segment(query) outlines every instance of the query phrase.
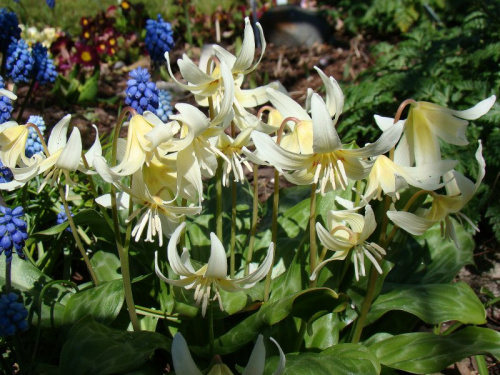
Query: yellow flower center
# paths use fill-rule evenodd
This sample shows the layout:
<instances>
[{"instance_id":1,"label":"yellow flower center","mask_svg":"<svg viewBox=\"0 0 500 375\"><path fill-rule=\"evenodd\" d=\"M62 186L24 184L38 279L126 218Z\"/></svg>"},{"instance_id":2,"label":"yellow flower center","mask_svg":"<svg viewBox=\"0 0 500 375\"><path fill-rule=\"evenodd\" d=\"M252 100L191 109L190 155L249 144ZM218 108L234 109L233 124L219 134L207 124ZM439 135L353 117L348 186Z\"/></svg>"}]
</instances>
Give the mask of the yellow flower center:
<instances>
[{"instance_id":1,"label":"yellow flower center","mask_svg":"<svg viewBox=\"0 0 500 375\"><path fill-rule=\"evenodd\" d=\"M88 62L92 60L92 57L90 53L91 52L85 51L81 53L81 59L86 62Z\"/></svg>"}]
</instances>

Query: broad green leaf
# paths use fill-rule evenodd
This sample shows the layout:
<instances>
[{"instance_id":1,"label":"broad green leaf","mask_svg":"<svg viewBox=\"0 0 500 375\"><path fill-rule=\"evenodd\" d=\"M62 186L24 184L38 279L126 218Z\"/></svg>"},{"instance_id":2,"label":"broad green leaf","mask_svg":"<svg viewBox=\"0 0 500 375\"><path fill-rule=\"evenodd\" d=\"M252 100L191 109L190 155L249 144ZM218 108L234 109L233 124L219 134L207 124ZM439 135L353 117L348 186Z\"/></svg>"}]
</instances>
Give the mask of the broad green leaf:
<instances>
[{"instance_id":1,"label":"broad green leaf","mask_svg":"<svg viewBox=\"0 0 500 375\"><path fill-rule=\"evenodd\" d=\"M400 310L408 312L417 316L425 322L429 324L437 324L448 321L456 320L466 324L484 324L486 321L484 307L472 289L466 283L461 282L448 285L438 284L411 286L401 286L386 294L381 295L377 298L372 306L367 319L367 324L371 324L387 312L393 310Z\"/></svg>"},{"instance_id":2,"label":"broad green leaf","mask_svg":"<svg viewBox=\"0 0 500 375\"><path fill-rule=\"evenodd\" d=\"M94 75L87 79L83 85L81 85L78 89L80 93L78 99L78 104L86 103L95 101L97 96L98 91L99 71L97 70Z\"/></svg>"},{"instance_id":3,"label":"broad green leaf","mask_svg":"<svg viewBox=\"0 0 500 375\"><path fill-rule=\"evenodd\" d=\"M361 345L353 344L338 344L318 354L312 353L287 354L284 375L325 375L360 374L367 375L380 373L381 367L375 355L367 348ZM273 373L278 365L279 357L270 357L266 362L264 374L269 375Z\"/></svg>"},{"instance_id":4,"label":"broad green leaf","mask_svg":"<svg viewBox=\"0 0 500 375\"><path fill-rule=\"evenodd\" d=\"M390 259L395 263L395 267L389 274L386 280L387 283L406 284L443 284L451 282L461 268L466 265L474 263L472 255L474 248L474 242L470 233L465 230L462 225L452 219L457 235L458 241L461 245L461 249L457 249L451 240L444 239L441 235L440 225L436 225L430 229L422 236L416 237L417 242L410 236L405 244L395 243L390 250L395 250L397 257ZM390 288L390 284L383 287ZM405 236L397 236L400 238Z\"/></svg>"},{"instance_id":5,"label":"broad green leaf","mask_svg":"<svg viewBox=\"0 0 500 375\"><path fill-rule=\"evenodd\" d=\"M63 324L74 323L85 316L90 315L96 320L104 324L110 324L116 317L120 311L124 300L123 280L114 280L108 282L102 283L97 286L72 295L67 302L64 311Z\"/></svg>"},{"instance_id":6,"label":"broad green leaf","mask_svg":"<svg viewBox=\"0 0 500 375\"><path fill-rule=\"evenodd\" d=\"M12 271L11 283L14 291L20 290L25 305L33 316L33 322L37 322L39 311L40 294L44 286L45 286L53 281L50 277L46 275L39 270L27 260L23 260L14 255L11 263ZM50 327L60 325L63 318L64 306L68 296L72 295L72 289L63 286L59 284L54 284L44 291L41 315L41 325ZM0 260L0 279L1 285L5 285L5 269L6 265L4 256Z\"/></svg>"},{"instance_id":7,"label":"broad green leaf","mask_svg":"<svg viewBox=\"0 0 500 375\"><path fill-rule=\"evenodd\" d=\"M34 233L33 235L39 235L52 236L60 233L64 231L69 225L69 223L68 222L64 222L64 223L56 225L52 227L45 230Z\"/></svg>"},{"instance_id":8,"label":"broad green leaf","mask_svg":"<svg viewBox=\"0 0 500 375\"><path fill-rule=\"evenodd\" d=\"M85 227L89 227L93 235L100 239L108 242L115 243L114 231L108 224L104 218L100 213L95 210L91 209L88 209L77 212L73 217L76 225L80 225Z\"/></svg>"},{"instance_id":9,"label":"broad green leaf","mask_svg":"<svg viewBox=\"0 0 500 375\"><path fill-rule=\"evenodd\" d=\"M344 309L347 303L347 297L343 295L338 296L333 290L326 288L317 288L305 290L277 301L264 303L258 311L238 324L220 337L216 339L215 347L215 351L221 355L233 352L252 340L259 334L264 327L272 326L282 321L289 316L299 317L307 322L312 323L317 319L326 314ZM197 348L200 353L206 350L205 348Z\"/></svg>"},{"instance_id":10,"label":"broad green leaf","mask_svg":"<svg viewBox=\"0 0 500 375\"><path fill-rule=\"evenodd\" d=\"M470 356L479 354L492 355L498 359L500 355L500 333L490 329L475 327L468 327L460 331L444 336L421 332L398 335L375 343L369 347L376 355L382 365L404 371L420 374L434 373L440 371L449 365Z\"/></svg>"},{"instance_id":11,"label":"broad green leaf","mask_svg":"<svg viewBox=\"0 0 500 375\"><path fill-rule=\"evenodd\" d=\"M338 343L339 337L339 323L338 314L334 313L329 313L316 320L311 324L308 325L307 332L304 337L305 348L318 350L324 350Z\"/></svg>"},{"instance_id":12,"label":"broad green leaf","mask_svg":"<svg viewBox=\"0 0 500 375\"><path fill-rule=\"evenodd\" d=\"M121 275L118 271L121 266L120 261L115 254L102 251L98 251L91 258L90 262L93 267L99 282L104 282L119 279L121 279Z\"/></svg>"},{"instance_id":13,"label":"broad green leaf","mask_svg":"<svg viewBox=\"0 0 500 375\"><path fill-rule=\"evenodd\" d=\"M101 374L99 375L115 374L133 371L141 367L152 355L156 349L168 350L171 344L165 336L151 332L131 332L112 329L98 323L89 316L77 322L70 332L67 340L62 348L60 360L60 374L85 375Z\"/></svg>"}]
</instances>

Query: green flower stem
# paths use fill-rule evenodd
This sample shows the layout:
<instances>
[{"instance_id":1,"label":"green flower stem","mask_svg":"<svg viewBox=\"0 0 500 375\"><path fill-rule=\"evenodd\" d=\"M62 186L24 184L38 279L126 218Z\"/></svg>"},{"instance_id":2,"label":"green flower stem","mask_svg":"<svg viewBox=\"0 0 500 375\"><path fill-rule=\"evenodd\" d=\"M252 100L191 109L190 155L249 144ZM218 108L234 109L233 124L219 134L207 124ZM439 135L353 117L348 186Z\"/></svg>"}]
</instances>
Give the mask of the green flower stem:
<instances>
[{"instance_id":1,"label":"green flower stem","mask_svg":"<svg viewBox=\"0 0 500 375\"><path fill-rule=\"evenodd\" d=\"M117 194L116 187L112 184L110 193L112 208L112 212L113 226L118 253L120 259L122 276L126 303L129 315L134 331L139 331L140 327L136 311L133 297L130 273L128 251L128 245L130 238L130 234L126 235L126 246L124 246L120 233L120 229L117 205L116 194ZM132 107L127 107L122 110L115 129L112 147L112 154L111 165L114 166L117 160L117 149L120 130L127 113L136 114L136 112ZM127 234L129 230L129 227L127 227Z\"/></svg>"},{"instance_id":2,"label":"green flower stem","mask_svg":"<svg viewBox=\"0 0 500 375\"><path fill-rule=\"evenodd\" d=\"M222 193L222 188L223 166L223 162L221 158L218 158L218 164L215 177L216 199L216 210L215 214L216 228L216 235L222 242L223 238L223 218L222 214L223 210Z\"/></svg>"},{"instance_id":3,"label":"green flower stem","mask_svg":"<svg viewBox=\"0 0 500 375\"><path fill-rule=\"evenodd\" d=\"M316 196L317 196L316 192L317 184L313 183L311 186L310 211L309 221L310 237L310 274L312 275L315 269L316 269L318 257L317 252L316 229L315 227L316 209ZM310 282L310 286L314 287L316 283L316 280Z\"/></svg>"},{"instance_id":4,"label":"green flower stem","mask_svg":"<svg viewBox=\"0 0 500 375\"><path fill-rule=\"evenodd\" d=\"M35 86L36 82L35 78L33 78L31 82L29 87L28 92L20 109L19 113L17 117L17 122L20 123L22 119L22 116L26 107L27 103L29 103L29 100ZM42 136L41 140L43 138Z\"/></svg>"},{"instance_id":5,"label":"green flower stem","mask_svg":"<svg viewBox=\"0 0 500 375\"><path fill-rule=\"evenodd\" d=\"M353 343L358 343L360 340L366 319L375 295L376 288L379 275L377 269L373 266L371 266L370 276L368 281L366 294L362 304L360 315L356 321L351 341Z\"/></svg>"},{"instance_id":6,"label":"green flower stem","mask_svg":"<svg viewBox=\"0 0 500 375\"><path fill-rule=\"evenodd\" d=\"M189 11L188 7L189 3L188 1L184 1L183 4L185 21L186 25L186 38L187 42L191 45L193 44L193 41L191 27L189 15Z\"/></svg>"},{"instance_id":7,"label":"green flower stem","mask_svg":"<svg viewBox=\"0 0 500 375\"><path fill-rule=\"evenodd\" d=\"M256 233L258 221L258 166L254 164L253 169L253 199L252 222L250 234L250 237L247 254L244 274L245 276L249 274L249 267L252 260Z\"/></svg>"},{"instance_id":8,"label":"green flower stem","mask_svg":"<svg viewBox=\"0 0 500 375\"><path fill-rule=\"evenodd\" d=\"M76 226L70 212L68 204L65 197L65 193L61 185L59 183L58 188L59 194L61 198L69 224L74 238L77 246L84 260L94 285L96 287L99 283L97 277L88 257L82 243Z\"/></svg>"},{"instance_id":9,"label":"green flower stem","mask_svg":"<svg viewBox=\"0 0 500 375\"><path fill-rule=\"evenodd\" d=\"M11 289L11 284L12 266L12 262L10 261L11 262L6 262L5 276L6 280L6 292L7 294L10 293Z\"/></svg>"},{"instance_id":10,"label":"green flower stem","mask_svg":"<svg viewBox=\"0 0 500 375\"><path fill-rule=\"evenodd\" d=\"M176 322L180 321L178 315L171 315L164 312L148 308L142 306L136 305L135 308L138 314L146 316L150 316L158 318L170 320Z\"/></svg>"},{"instance_id":11,"label":"green flower stem","mask_svg":"<svg viewBox=\"0 0 500 375\"><path fill-rule=\"evenodd\" d=\"M231 213L231 225L230 248L230 277L234 279L235 273L235 257L236 235L236 220L237 214L236 210L237 202L237 188L236 181L233 180L231 184L231 200L232 204Z\"/></svg>"},{"instance_id":12,"label":"green flower stem","mask_svg":"<svg viewBox=\"0 0 500 375\"><path fill-rule=\"evenodd\" d=\"M488 375L489 373L485 358L485 356L483 355L475 355L474 358L476 362L479 375Z\"/></svg>"},{"instance_id":13,"label":"green flower stem","mask_svg":"<svg viewBox=\"0 0 500 375\"><path fill-rule=\"evenodd\" d=\"M274 185L273 200L272 223L272 241L275 245L275 255L277 250L277 241L278 223L277 219L278 215L279 203L279 178L280 178L278 170L275 169L274 174ZM266 277L265 283L264 296L264 302L267 302L269 299L271 279L272 271L273 267L271 267ZM274 259L273 262L274 265Z\"/></svg>"}]
</instances>

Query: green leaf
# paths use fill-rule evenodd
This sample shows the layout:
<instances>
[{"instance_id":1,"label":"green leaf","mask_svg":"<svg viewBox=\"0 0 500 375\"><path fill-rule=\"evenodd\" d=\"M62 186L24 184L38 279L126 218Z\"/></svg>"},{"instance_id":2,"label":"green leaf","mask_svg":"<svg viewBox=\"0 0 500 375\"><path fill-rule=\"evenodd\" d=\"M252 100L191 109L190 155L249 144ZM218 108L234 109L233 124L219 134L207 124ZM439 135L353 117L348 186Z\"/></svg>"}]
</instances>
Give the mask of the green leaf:
<instances>
[{"instance_id":1,"label":"green leaf","mask_svg":"<svg viewBox=\"0 0 500 375\"><path fill-rule=\"evenodd\" d=\"M121 279L121 275L118 271L121 266L120 261L115 254L102 251L98 251L91 258L90 262L93 267L99 282L102 282L114 280Z\"/></svg>"},{"instance_id":2,"label":"green leaf","mask_svg":"<svg viewBox=\"0 0 500 375\"><path fill-rule=\"evenodd\" d=\"M64 231L69 225L69 223L68 222L64 222L64 223L53 226L45 230L34 233L33 236L42 235L48 236L52 236L60 233Z\"/></svg>"},{"instance_id":3,"label":"green leaf","mask_svg":"<svg viewBox=\"0 0 500 375\"><path fill-rule=\"evenodd\" d=\"M50 277L44 274L27 260L23 260L14 255L11 265L12 269L12 275L11 280L13 291L20 291L24 300L24 304L30 312L38 316L39 312L39 302L40 294L44 286L53 281ZM50 327L60 325L62 321L67 296L72 295L71 290L64 287L58 284L54 284L44 292L41 314L41 325ZM0 258L0 281L3 286L6 283L5 274L5 257ZM34 316L33 321L37 320Z\"/></svg>"},{"instance_id":4,"label":"green leaf","mask_svg":"<svg viewBox=\"0 0 500 375\"><path fill-rule=\"evenodd\" d=\"M149 359L156 349L168 350L171 344L165 336L151 332L131 332L112 329L98 323L88 316L78 322L71 330L61 352L60 369L61 374L85 375L98 374L104 375L128 372L138 369Z\"/></svg>"},{"instance_id":5,"label":"green leaf","mask_svg":"<svg viewBox=\"0 0 500 375\"><path fill-rule=\"evenodd\" d=\"M97 96L98 90L99 71L97 70L94 75L86 80L85 83L78 88L80 94L78 98L78 104L89 102L94 102Z\"/></svg>"},{"instance_id":6,"label":"green leaf","mask_svg":"<svg viewBox=\"0 0 500 375\"><path fill-rule=\"evenodd\" d=\"M347 296L343 295L337 295L333 290L326 288L316 288L303 291L274 302L269 302L262 304L260 310L238 324L220 337L216 339L215 351L221 355L234 352L255 338L261 331L265 327L272 326L282 321L289 316L299 317L307 322L312 323L317 319L326 314L344 309L347 303ZM206 348L196 348L200 353L206 351Z\"/></svg>"},{"instance_id":7,"label":"green leaf","mask_svg":"<svg viewBox=\"0 0 500 375\"><path fill-rule=\"evenodd\" d=\"M63 319L63 324L73 323L86 316L90 315L98 321L104 324L110 324L116 318L123 304L124 296L123 284L122 280L115 280L103 283L93 288L75 294L70 297L65 307Z\"/></svg>"},{"instance_id":8,"label":"green leaf","mask_svg":"<svg viewBox=\"0 0 500 375\"><path fill-rule=\"evenodd\" d=\"M114 231L108 224L102 215L98 211L91 209L85 209L87 210L82 210L76 213L73 218L76 225L80 225L82 226L89 227L93 235L100 239L108 242L115 243Z\"/></svg>"},{"instance_id":9,"label":"green leaf","mask_svg":"<svg viewBox=\"0 0 500 375\"><path fill-rule=\"evenodd\" d=\"M443 337L430 333L412 333L394 336L369 346L383 365L400 370L420 374L433 373L441 371L449 365L470 356L479 354L492 355L500 359L500 333L486 328L468 327L460 331Z\"/></svg>"},{"instance_id":10,"label":"green leaf","mask_svg":"<svg viewBox=\"0 0 500 375\"><path fill-rule=\"evenodd\" d=\"M457 249L452 241L444 239L441 235L441 230L439 224L426 231L422 236L416 237L417 242L410 236L405 244L396 242L392 245L390 250L397 252L397 257L391 257L391 261L395 262L395 267L389 274L386 280L386 288L390 287L390 283L403 284L445 284L451 282L462 267L468 264L473 264L473 258L474 242L470 233L467 232L462 225L452 219L461 249ZM396 236L400 238L404 236Z\"/></svg>"},{"instance_id":11,"label":"green leaf","mask_svg":"<svg viewBox=\"0 0 500 375\"><path fill-rule=\"evenodd\" d=\"M318 354L311 353L287 354L284 375L321 375L362 374L367 375L374 374L379 374L381 369L380 364L374 353L364 346L356 344L338 344ZM264 374L271 374L276 370L279 361L279 357L271 357L266 362Z\"/></svg>"},{"instance_id":12,"label":"green leaf","mask_svg":"<svg viewBox=\"0 0 500 375\"><path fill-rule=\"evenodd\" d=\"M367 319L367 324L371 324L387 312L393 310L399 310L407 312L417 316L425 322L429 324L437 324L448 321L455 320L467 324L484 324L486 314L483 305L474 292L467 284L460 282L449 285L444 285L440 284L412 286L410 285L401 286L386 294L381 295L377 298L372 306Z\"/></svg>"}]
</instances>

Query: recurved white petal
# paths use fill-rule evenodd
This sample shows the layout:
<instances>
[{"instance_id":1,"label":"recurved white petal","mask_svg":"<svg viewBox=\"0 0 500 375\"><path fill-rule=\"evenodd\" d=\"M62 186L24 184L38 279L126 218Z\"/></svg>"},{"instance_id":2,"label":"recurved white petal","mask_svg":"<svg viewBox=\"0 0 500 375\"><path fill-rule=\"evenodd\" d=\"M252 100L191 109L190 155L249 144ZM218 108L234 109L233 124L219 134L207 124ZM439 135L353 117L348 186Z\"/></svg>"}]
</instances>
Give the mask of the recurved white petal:
<instances>
[{"instance_id":1,"label":"recurved white petal","mask_svg":"<svg viewBox=\"0 0 500 375\"><path fill-rule=\"evenodd\" d=\"M271 102L275 108L279 111L284 118L289 117L294 117L301 120L311 121L311 117L307 113L301 106L286 94L277 90L270 88L267 91Z\"/></svg>"},{"instance_id":2,"label":"recurved white petal","mask_svg":"<svg viewBox=\"0 0 500 375\"><path fill-rule=\"evenodd\" d=\"M320 76L325 86L326 90L326 105L331 117L335 116L334 125L337 123L340 116L342 112L344 103L344 97L341 89L337 81L332 77L326 76L322 70L315 66L314 67Z\"/></svg>"},{"instance_id":3,"label":"recurved white petal","mask_svg":"<svg viewBox=\"0 0 500 375\"><path fill-rule=\"evenodd\" d=\"M262 375L264 371L265 363L265 357L266 353L262 335L258 335L258 337L251 354L247 365L245 369L241 375Z\"/></svg>"},{"instance_id":4,"label":"recurved white petal","mask_svg":"<svg viewBox=\"0 0 500 375\"><path fill-rule=\"evenodd\" d=\"M71 116L72 115L68 114L59 121L54 127L51 132L48 142L47 147L50 154L54 153L65 146L67 141L67 132Z\"/></svg>"},{"instance_id":5,"label":"recurved white petal","mask_svg":"<svg viewBox=\"0 0 500 375\"><path fill-rule=\"evenodd\" d=\"M359 243L366 241L375 230L377 225L374 213L370 205L369 204L365 206L364 226L359 238Z\"/></svg>"},{"instance_id":6,"label":"recurved white petal","mask_svg":"<svg viewBox=\"0 0 500 375\"><path fill-rule=\"evenodd\" d=\"M227 276L227 258L225 250L221 242L215 234L211 232L210 236L211 240L211 253L206 271L204 275L205 278L225 279Z\"/></svg>"},{"instance_id":7,"label":"recurved white petal","mask_svg":"<svg viewBox=\"0 0 500 375\"><path fill-rule=\"evenodd\" d=\"M384 131L377 141L364 147L359 149L345 150L345 152L353 156L360 157L371 157L383 154L389 151L399 140L403 131L404 123L398 121L397 123L392 125L388 130Z\"/></svg>"},{"instance_id":8,"label":"recurved white petal","mask_svg":"<svg viewBox=\"0 0 500 375\"><path fill-rule=\"evenodd\" d=\"M180 236L186 225L185 221L178 226L172 234L167 247L167 254L170 266L175 273L180 276L187 276L185 277L192 276L191 271L185 266L183 261L179 255L177 249L177 245L180 239Z\"/></svg>"},{"instance_id":9,"label":"recurved white petal","mask_svg":"<svg viewBox=\"0 0 500 375\"><path fill-rule=\"evenodd\" d=\"M239 72L247 70L251 65L253 61L255 52L255 45L254 32L250 22L249 17L245 17L245 23L244 36L243 41L240 52L234 63L232 67L232 72Z\"/></svg>"},{"instance_id":10,"label":"recurved white petal","mask_svg":"<svg viewBox=\"0 0 500 375\"><path fill-rule=\"evenodd\" d=\"M437 223L437 221L427 220L421 217L409 212L399 211L391 211L387 211L387 215L392 222L399 227L410 233L414 235L420 235Z\"/></svg>"},{"instance_id":11,"label":"recurved white petal","mask_svg":"<svg viewBox=\"0 0 500 375\"><path fill-rule=\"evenodd\" d=\"M333 152L342 148L342 144L334 125L327 107L322 98L317 94L313 94L311 101L313 128L313 150L316 154Z\"/></svg>"},{"instance_id":12,"label":"recurved white petal","mask_svg":"<svg viewBox=\"0 0 500 375\"><path fill-rule=\"evenodd\" d=\"M278 146L274 140L266 134L257 131L253 131L251 136L259 152L258 154L259 158L263 159L280 168L290 170L295 170L307 168L310 163L311 155L302 155L290 152Z\"/></svg>"},{"instance_id":13,"label":"recurved white petal","mask_svg":"<svg viewBox=\"0 0 500 375\"><path fill-rule=\"evenodd\" d=\"M55 164L59 168L64 170L73 171L77 170L81 160L82 148L81 135L79 129L75 126L72 131L71 135L67 143L61 153Z\"/></svg>"},{"instance_id":14,"label":"recurved white petal","mask_svg":"<svg viewBox=\"0 0 500 375\"><path fill-rule=\"evenodd\" d=\"M274 252L274 243L271 243L268 248L268 251L266 257L259 267L254 271L245 277L233 281L240 285L247 288L252 287L256 283L264 278L268 273L273 264Z\"/></svg>"},{"instance_id":15,"label":"recurved white petal","mask_svg":"<svg viewBox=\"0 0 500 375\"><path fill-rule=\"evenodd\" d=\"M95 140L92 146L85 154L85 158L88 164L88 168L92 168L94 164L94 159L98 156L102 156L102 148L99 137L98 130L97 126L94 124L92 125L96 131L96 135Z\"/></svg>"},{"instance_id":16,"label":"recurved white petal","mask_svg":"<svg viewBox=\"0 0 500 375\"><path fill-rule=\"evenodd\" d=\"M339 231L336 232L337 236L333 235L319 223L316 223L316 228L317 234L323 246L330 250L335 251L348 251L355 244L349 241L347 232L345 232L346 236L340 235Z\"/></svg>"},{"instance_id":17,"label":"recurved white petal","mask_svg":"<svg viewBox=\"0 0 500 375\"><path fill-rule=\"evenodd\" d=\"M192 357L186 342L181 333L177 332L174 337L172 344L172 357L174 369L177 374L194 375L202 375L201 371L197 368Z\"/></svg>"},{"instance_id":18,"label":"recurved white petal","mask_svg":"<svg viewBox=\"0 0 500 375\"><path fill-rule=\"evenodd\" d=\"M480 102L473 107L466 110L458 111L456 110L446 109L447 111L457 117L468 120L474 120L482 116L488 112L496 101L496 96L492 94L492 96Z\"/></svg>"},{"instance_id":19,"label":"recurved white petal","mask_svg":"<svg viewBox=\"0 0 500 375\"><path fill-rule=\"evenodd\" d=\"M8 90L4 89L0 89L0 96L5 96L12 100L17 100L17 96L15 94Z\"/></svg>"}]
</instances>

